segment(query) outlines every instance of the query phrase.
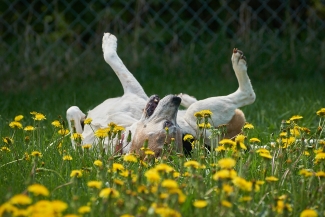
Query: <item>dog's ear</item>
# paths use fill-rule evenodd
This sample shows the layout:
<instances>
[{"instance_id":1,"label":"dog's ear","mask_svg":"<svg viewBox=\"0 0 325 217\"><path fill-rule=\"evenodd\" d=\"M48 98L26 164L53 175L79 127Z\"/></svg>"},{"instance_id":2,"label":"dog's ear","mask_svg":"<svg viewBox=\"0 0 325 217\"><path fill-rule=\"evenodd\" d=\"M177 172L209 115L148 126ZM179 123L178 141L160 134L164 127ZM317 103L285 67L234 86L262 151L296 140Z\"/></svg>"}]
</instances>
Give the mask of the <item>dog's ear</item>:
<instances>
[{"instance_id":1,"label":"dog's ear","mask_svg":"<svg viewBox=\"0 0 325 217\"><path fill-rule=\"evenodd\" d=\"M157 107L160 100L159 96L157 95L151 95L149 99L146 105L146 106L143 111L142 118L141 116L140 121L143 121L149 118L154 112L156 108Z\"/></svg>"}]
</instances>

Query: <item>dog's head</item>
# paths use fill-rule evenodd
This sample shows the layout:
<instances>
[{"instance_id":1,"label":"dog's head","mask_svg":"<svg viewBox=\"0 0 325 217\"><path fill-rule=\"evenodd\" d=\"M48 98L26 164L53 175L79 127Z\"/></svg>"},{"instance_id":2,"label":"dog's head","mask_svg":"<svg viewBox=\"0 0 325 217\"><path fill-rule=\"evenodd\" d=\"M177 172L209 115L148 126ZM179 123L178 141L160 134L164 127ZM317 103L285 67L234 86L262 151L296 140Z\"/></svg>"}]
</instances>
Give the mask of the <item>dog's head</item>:
<instances>
[{"instance_id":1,"label":"dog's head","mask_svg":"<svg viewBox=\"0 0 325 217\"><path fill-rule=\"evenodd\" d=\"M156 156L159 156L162 150L165 143L170 144L171 138L175 138L175 147L174 148L178 151L182 151L182 139L181 130L177 124L176 120L177 116L178 108L181 102L181 98L174 95L168 95L161 99L156 95L150 96L150 98L143 112L141 119L136 123L137 125L132 140L132 144L130 148L130 152L135 152L142 155L143 154L139 151L144 144L148 139L148 148L155 152ZM167 133L166 128L168 128L168 135Z\"/></svg>"}]
</instances>

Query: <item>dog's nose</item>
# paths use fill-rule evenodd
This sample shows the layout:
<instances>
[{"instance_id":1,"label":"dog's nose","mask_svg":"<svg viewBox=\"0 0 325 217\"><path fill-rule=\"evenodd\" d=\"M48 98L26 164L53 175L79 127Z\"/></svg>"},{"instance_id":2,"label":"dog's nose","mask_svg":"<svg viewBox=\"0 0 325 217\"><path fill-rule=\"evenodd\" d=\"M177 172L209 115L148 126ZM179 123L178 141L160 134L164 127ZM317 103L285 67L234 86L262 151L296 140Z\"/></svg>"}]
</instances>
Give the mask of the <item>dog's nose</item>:
<instances>
[{"instance_id":1,"label":"dog's nose","mask_svg":"<svg viewBox=\"0 0 325 217\"><path fill-rule=\"evenodd\" d=\"M172 102L177 105L180 105L181 101L181 98L177 96L175 96L172 98Z\"/></svg>"}]
</instances>

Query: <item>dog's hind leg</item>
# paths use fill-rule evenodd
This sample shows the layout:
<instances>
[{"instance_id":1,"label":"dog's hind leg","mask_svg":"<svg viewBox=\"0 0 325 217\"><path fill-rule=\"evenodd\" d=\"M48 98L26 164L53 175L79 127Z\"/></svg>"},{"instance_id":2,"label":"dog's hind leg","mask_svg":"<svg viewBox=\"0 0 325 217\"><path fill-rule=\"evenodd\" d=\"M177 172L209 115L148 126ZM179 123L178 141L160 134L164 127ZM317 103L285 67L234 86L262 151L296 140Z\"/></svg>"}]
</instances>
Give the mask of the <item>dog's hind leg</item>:
<instances>
[{"instance_id":1,"label":"dog's hind leg","mask_svg":"<svg viewBox=\"0 0 325 217\"><path fill-rule=\"evenodd\" d=\"M251 83L247 74L247 69L245 57L243 56L243 52L236 49L234 49L231 60L239 84L239 88L233 93L226 96L222 96L214 97L209 98L195 102L188 108L184 117L187 123L191 125L195 129L197 128L196 123L195 112L203 110L210 110L213 112L212 119L214 126L216 126L229 123L236 113L234 112L240 107L251 104L255 101L255 94L252 87Z\"/></svg>"},{"instance_id":2,"label":"dog's hind leg","mask_svg":"<svg viewBox=\"0 0 325 217\"><path fill-rule=\"evenodd\" d=\"M103 55L105 60L111 67L114 71L118 77L123 87L124 93L125 94L130 93L135 94L144 99L147 100L148 98L142 87L132 74L126 67L122 61L119 57L116 51L117 47L117 38L113 35L109 33L104 33L103 40L102 38L102 43Z\"/></svg>"}]
</instances>

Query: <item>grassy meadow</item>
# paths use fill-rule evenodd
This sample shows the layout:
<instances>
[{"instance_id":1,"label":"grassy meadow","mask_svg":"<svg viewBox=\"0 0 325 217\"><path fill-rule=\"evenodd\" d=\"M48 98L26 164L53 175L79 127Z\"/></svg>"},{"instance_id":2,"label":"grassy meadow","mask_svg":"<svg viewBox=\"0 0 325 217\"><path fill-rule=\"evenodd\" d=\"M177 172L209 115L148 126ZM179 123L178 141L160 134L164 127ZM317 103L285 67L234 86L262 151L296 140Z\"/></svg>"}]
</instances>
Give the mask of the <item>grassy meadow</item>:
<instances>
[{"instance_id":1,"label":"grassy meadow","mask_svg":"<svg viewBox=\"0 0 325 217\"><path fill-rule=\"evenodd\" d=\"M2 91L0 95L0 216L140 216L323 216L325 209L325 171L324 167L325 153L324 127L325 123L324 85L321 79L309 78L309 74L299 69L299 63L292 65L294 72L286 72L289 66L280 61L272 60L275 67L252 65L249 58L255 56L251 53L247 55L249 67L254 73L251 79L257 98L254 104L242 108L245 113L248 124L243 128L243 133L234 140L217 140L222 133L222 128L215 129L204 127L195 135L186 137L193 143L192 156L186 156L181 153L168 152L171 144L166 144L166 155L156 160L144 144L145 159L140 159L137 155L115 156L110 153L102 153L96 149L91 149L89 145L73 149L70 143L65 116L66 109L73 105L77 105L85 112L110 97L122 95L122 89L112 70L101 61L97 60L98 65L93 72L64 82L60 80L47 85L41 81L32 87L13 91ZM200 99L211 96L228 94L237 89L237 82L231 70L230 57L219 60L224 64L215 70L201 69L199 65L186 64L169 68L169 62L147 60L147 64L126 62L146 91L148 95L157 94L162 95L185 92ZM204 130L214 130L214 147L209 151L204 149ZM273 70L277 77L296 73L296 79L272 79L269 72ZM107 130L111 137L119 135L118 128L111 127ZM201 123L209 123L209 112L202 113ZM212 65L212 60L202 58L204 63ZM184 54L183 58L190 62L191 57ZM79 135L74 135L75 141L80 141ZM263 74L266 69L268 77L263 79ZM81 68L87 65L84 60ZM77 73L78 69L72 71Z\"/></svg>"}]
</instances>

